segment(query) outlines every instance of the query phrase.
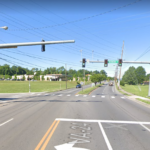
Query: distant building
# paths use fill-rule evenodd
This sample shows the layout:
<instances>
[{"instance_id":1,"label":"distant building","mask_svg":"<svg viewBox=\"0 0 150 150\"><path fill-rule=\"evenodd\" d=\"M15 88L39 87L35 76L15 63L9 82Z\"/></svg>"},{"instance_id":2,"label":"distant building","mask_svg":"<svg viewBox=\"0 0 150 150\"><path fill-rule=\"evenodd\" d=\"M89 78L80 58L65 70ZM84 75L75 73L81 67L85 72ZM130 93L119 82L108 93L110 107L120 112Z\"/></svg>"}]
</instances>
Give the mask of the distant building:
<instances>
[{"instance_id":1,"label":"distant building","mask_svg":"<svg viewBox=\"0 0 150 150\"><path fill-rule=\"evenodd\" d=\"M25 77L25 81L27 81L29 77L29 80L33 79L34 75L25 75L27 74L23 75L16 75L17 79L22 80L23 80L23 76ZM12 79L15 79L15 76L12 76Z\"/></svg>"},{"instance_id":2,"label":"distant building","mask_svg":"<svg viewBox=\"0 0 150 150\"><path fill-rule=\"evenodd\" d=\"M44 80L47 81L60 81L62 76L62 74L47 74L45 75L40 75L40 81L42 81L42 76L44 76Z\"/></svg>"}]
</instances>

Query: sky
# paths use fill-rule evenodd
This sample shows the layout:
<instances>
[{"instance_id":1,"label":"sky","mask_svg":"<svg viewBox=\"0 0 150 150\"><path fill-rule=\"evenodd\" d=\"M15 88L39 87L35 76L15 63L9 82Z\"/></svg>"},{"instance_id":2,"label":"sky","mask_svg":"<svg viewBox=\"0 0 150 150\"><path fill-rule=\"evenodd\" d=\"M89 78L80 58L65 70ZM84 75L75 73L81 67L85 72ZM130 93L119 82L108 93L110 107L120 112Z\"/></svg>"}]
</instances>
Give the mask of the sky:
<instances>
[{"instance_id":1,"label":"sky","mask_svg":"<svg viewBox=\"0 0 150 150\"><path fill-rule=\"evenodd\" d=\"M41 46L24 46L12 49L0 49L0 65L9 64L10 66L15 65L31 69L32 68L37 68L43 70L49 67L56 67L67 66L67 69L82 69L81 58L85 58L91 60L102 60L106 59L111 60L118 60L121 56L123 44L124 43L123 60L128 61L149 61L150 41L150 0L79 0L57 0L53 1L49 0L29 0L25 1L13 0L6 0L4 1L0 0L0 27L4 26L8 26L8 30L4 30L0 28L0 44L9 43L35 42L39 42L43 39L47 41L75 40L75 43L57 44L49 45L45 45L46 51L41 53ZM108 64L108 67L104 67L104 63L87 63L85 69L94 71L95 70L105 70L109 76L114 76L115 72L116 64ZM148 64L146 65L138 64L136 65L123 63L122 70L122 76L129 66L136 66L134 67L143 66L145 69L147 74L150 73L150 68Z\"/></svg>"}]
</instances>

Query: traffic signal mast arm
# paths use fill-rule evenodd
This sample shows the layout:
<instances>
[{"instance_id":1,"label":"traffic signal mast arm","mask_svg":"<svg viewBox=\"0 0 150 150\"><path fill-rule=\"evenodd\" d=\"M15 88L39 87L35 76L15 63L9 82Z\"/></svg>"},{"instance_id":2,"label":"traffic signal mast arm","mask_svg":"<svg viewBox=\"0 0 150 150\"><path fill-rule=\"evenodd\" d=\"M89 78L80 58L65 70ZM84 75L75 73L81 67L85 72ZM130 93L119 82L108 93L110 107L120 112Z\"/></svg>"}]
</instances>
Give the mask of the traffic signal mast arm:
<instances>
[{"instance_id":1,"label":"traffic signal mast arm","mask_svg":"<svg viewBox=\"0 0 150 150\"><path fill-rule=\"evenodd\" d=\"M39 45L43 45L43 42L29 42L25 43L14 43L4 44L0 44L0 49L9 48L17 48L19 46L26 46ZM58 44L69 43L73 43L76 41L74 40L66 40L62 41L46 41L45 40L44 45L49 44Z\"/></svg>"},{"instance_id":2,"label":"traffic signal mast arm","mask_svg":"<svg viewBox=\"0 0 150 150\"><path fill-rule=\"evenodd\" d=\"M150 64L150 62L146 62L136 61L122 61L122 63L126 63L135 64ZM104 63L104 61L89 61L89 63ZM115 62L110 62L113 63L117 63ZM109 59L108 62L109 64ZM82 62L81 60L80 62ZM118 61L118 60L117 59L117 61Z\"/></svg>"}]
</instances>

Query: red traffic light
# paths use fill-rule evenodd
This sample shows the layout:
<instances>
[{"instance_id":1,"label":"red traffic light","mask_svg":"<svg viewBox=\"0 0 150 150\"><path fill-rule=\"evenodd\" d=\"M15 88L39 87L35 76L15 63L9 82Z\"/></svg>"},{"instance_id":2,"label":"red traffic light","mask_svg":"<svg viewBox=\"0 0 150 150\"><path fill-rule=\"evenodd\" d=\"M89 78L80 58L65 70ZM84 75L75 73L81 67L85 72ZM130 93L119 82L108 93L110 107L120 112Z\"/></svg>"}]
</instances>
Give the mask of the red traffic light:
<instances>
[{"instance_id":1,"label":"red traffic light","mask_svg":"<svg viewBox=\"0 0 150 150\"><path fill-rule=\"evenodd\" d=\"M118 64L118 66L122 66L122 59L119 59Z\"/></svg>"},{"instance_id":2,"label":"red traffic light","mask_svg":"<svg viewBox=\"0 0 150 150\"><path fill-rule=\"evenodd\" d=\"M104 62L104 67L107 67L108 65L108 59L105 59Z\"/></svg>"}]
</instances>

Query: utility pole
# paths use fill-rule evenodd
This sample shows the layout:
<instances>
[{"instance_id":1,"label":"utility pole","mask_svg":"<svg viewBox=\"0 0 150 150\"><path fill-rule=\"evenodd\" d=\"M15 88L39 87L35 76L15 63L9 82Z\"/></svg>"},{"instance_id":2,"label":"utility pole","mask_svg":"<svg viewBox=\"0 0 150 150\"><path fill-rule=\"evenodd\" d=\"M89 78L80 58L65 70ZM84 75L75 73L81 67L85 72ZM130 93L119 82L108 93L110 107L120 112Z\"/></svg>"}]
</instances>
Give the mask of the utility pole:
<instances>
[{"instance_id":1,"label":"utility pole","mask_svg":"<svg viewBox=\"0 0 150 150\"><path fill-rule=\"evenodd\" d=\"M118 84L118 90L120 86L120 84L121 72L121 68L122 68L120 65L120 71ZM124 45L124 40L123 42L122 51L121 60L123 57Z\"/></svg>"},{"instance_id":2,"label":"utility pole","mask_svg":"<svg viewBox=\"0 0 150 150\"><path fill-rule=\"evenodd\" d=\"M150 75L149 78L149 91L148 95L150 98Z\"/></svg>"},{"instance_id":3,"label":"utility pole","mask_svg":"<svg viewBox=\"0 0 150 150\"><path fill-rule=\"evenodd\" d=\"M67 88L67 73L66 75L67 71L67 64L65 64L66 67L65 72L66 84L66 90Z\"/></svg>"}]
</instances>

